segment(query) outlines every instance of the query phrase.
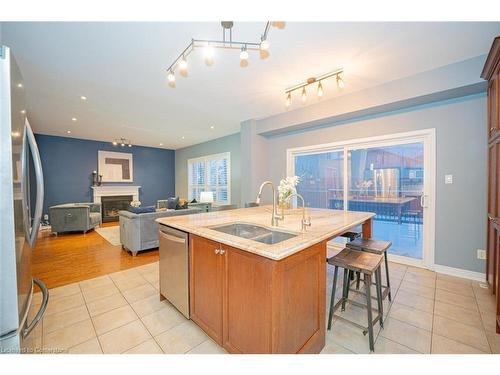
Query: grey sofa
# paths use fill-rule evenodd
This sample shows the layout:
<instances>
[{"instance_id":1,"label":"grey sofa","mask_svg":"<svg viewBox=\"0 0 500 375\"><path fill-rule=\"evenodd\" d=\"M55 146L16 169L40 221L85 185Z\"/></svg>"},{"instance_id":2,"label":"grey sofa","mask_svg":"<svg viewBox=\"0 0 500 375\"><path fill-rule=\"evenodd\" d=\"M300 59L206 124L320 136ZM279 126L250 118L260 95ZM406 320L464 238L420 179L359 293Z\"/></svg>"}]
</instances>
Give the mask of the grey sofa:
<instances>
[{"instance_id":1,"label":"grey sofa","mask_svg":"<svg viewBox=\"0 0 500 375\"><path fill-rule=\"evenodd\" d=\"M130 251L134 257L140 251L155 248L159 246L158 224L154 221L158 218L172 216L195 214L203 212L200 208L188 208L184 209L137 214L127 211L119 211L120 235L120 240L124 249Z\"/></svg>"},{"instance_id":2,"label":"grey sofa","mask_svg":"<svg viewBox=\"0 0 500 375\"><path fill-rule=\"evenodd\" d=\"M101 204L97 203L69 203L49 207L49 218L51 226L51 231L56 234L64 232L81 231L85 232L102 224Z\"/></svg>"}]
</instances>

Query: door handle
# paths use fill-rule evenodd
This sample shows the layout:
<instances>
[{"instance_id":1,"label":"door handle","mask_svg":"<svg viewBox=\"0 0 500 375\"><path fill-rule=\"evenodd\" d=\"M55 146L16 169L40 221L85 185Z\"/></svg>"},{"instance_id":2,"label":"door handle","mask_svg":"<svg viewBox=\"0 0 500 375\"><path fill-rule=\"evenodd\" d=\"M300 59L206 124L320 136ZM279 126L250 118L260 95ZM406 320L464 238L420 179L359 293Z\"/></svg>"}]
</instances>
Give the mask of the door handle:
<instances>
[{"instance_id":1,"label":"door handle","mask_svg":"<svg viewBox=\"0 0 500 375\"><path fill-rule=\"evenodd\" d=\"M425 203L425 197L427 197L427 195L426 194L422 194L420 198L420 203L422 208L427 208L426 204Z\"/></svg>"},{"instance_id":2,"label":"door handle","mask_svg":"<svg viewBox=\"0 0 500 375\"><path fill-rule=\"evenodd\" d=\"M160 234L165 238L168 240L175 242L184 244L187 241L183 238L178 237L168 234L167 234L160 230Z\"/></svg>"},{"instance_id":3,"label":"door handle","mask_svg":"<svg viewBox=\"0 0 500 375\"><path fill-rule=\"evenodd\" d=\"M36 191L35 210L33 218L33 222L30 230L30 217L25 217L25 229L31 249L33 248L38 234L42 213L42 208L44 197L44 186L43 173L41 163L41 159L34 135L27 119L25 121L25 142L22 142L26 148L23 149L24 161L23 165L24 197L27 201L29 198L29 193L27 190L28 187L26 182L29 171L28 168L28 161L25 154L29 151L33 158L33 164L35 172L36 182Z\"/></svg>"},{"instance_id":4,"label":"door handle","mask_svg":"<svg viewBox=\"0 0 500 375\"><path fill-rule=\"evenodd\" d=\"M23 332L23 337L26 338L38 324L42 318L46 310L48 303L49 296L49 292L47 288L43 282L37 278L34 278L33 281L42 291L42 302L39 310L33 320Z\"/></svg>"}]
</instances>

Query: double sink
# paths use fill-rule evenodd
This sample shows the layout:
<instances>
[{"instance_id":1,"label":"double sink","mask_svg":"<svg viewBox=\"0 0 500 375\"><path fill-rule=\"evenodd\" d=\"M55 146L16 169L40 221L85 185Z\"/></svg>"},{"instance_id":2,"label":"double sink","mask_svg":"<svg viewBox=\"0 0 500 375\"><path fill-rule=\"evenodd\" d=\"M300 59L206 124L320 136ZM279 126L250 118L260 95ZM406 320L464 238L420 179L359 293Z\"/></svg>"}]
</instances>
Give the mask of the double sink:
<instances>
[{"instance_id":1,"label":"double sink","mask_svg":"<svg viewBox=\"0 0 500 375\"><path fill-rule=\"evenodd\" d=\"M291 233L278 230L272 230L261 226L243 223L233 223L210 227L210 229L231 235L255 241L266 244L276 244L297 236L296 234Z\"/></svg>"}]
</instances>

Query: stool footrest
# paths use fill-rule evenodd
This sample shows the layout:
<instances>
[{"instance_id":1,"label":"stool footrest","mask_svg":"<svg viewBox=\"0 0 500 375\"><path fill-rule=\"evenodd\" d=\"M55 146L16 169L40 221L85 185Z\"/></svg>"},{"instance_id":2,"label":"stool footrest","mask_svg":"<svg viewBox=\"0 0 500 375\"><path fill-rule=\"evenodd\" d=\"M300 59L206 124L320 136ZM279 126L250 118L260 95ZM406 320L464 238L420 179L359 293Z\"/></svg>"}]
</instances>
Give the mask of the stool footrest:
<instances>
[{"instance_id":1,"label":"stool footrest","mask_svg":"<svg viewBox=\"0 0 500 375\"><path fill-rule=\"evenodd\" d=\"M340 306L344 299L340 299L334 307L334 312L333 316L338 319L342 320L362 330L364 336L368 333L368 327L366 326L361 325L348 319L337 314L335 314L335 312ZM345 301L348 302L356 306L367 308L367 306L348 299ZM374 325L380 320L380 314L378 314L372 322L373 326ZM374 308L371 309L378 312L378 310Z\"/></svg>"}]
</instances>

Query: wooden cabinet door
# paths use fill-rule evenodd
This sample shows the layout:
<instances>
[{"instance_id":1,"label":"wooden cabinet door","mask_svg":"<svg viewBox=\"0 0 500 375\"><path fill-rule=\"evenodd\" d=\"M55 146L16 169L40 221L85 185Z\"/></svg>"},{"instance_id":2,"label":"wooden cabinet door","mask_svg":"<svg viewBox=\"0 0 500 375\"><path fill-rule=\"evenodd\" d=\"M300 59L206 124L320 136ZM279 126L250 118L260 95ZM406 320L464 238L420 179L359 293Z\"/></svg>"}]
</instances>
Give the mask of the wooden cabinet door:
<instances>
[{"instance_id":1,"label":"wooden cabinet door","mask_svg":"<svg viewBox=\"0 0 500 375\"><path fill-rule=\"evenodd\" d=\"M272 298L271 294L272 286L272 273L273 261L226 245L222 245L224 251L224 323L223 344L226 349L233 353L271 353L272 349Z\"/></svg>"},{"instance_id":2,"label":"wooden cabinet door","mask_svg":"<svg viewBox=\"0 0 500 375\"><path fill-rule=\"evenodd\" d=\"M196 323L210 336L220 345L222 345L222 310L223 302L222 298L223 288L222 280L223 272L223 256L219 255L220 244L197 236L191 236L190 252L190 301L191 319Z\"/></svg>"},{"instance_id":3,"label":"wooden cabinet door","mask_svg":"<svg viewBox=\"0 0 500 375\"><path fill-rule=\"evenodd\" d=\"M497 189L498 183L497 179L498 175L498 151L499 147L492 143L489 148L488 163L488 202L487 243L486 266L487 281L492 288L494 294L496 290L496 285L495 281L496 277L496 252L497 238L495 228L490 219L496 217L498 201L498 193Z\"/></svg>"}]
</instances>

